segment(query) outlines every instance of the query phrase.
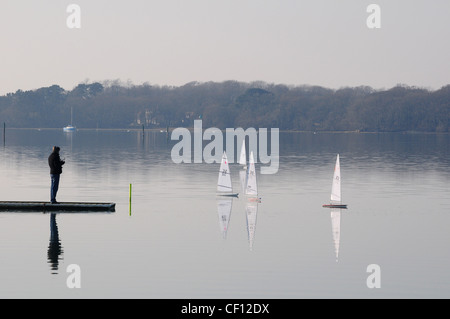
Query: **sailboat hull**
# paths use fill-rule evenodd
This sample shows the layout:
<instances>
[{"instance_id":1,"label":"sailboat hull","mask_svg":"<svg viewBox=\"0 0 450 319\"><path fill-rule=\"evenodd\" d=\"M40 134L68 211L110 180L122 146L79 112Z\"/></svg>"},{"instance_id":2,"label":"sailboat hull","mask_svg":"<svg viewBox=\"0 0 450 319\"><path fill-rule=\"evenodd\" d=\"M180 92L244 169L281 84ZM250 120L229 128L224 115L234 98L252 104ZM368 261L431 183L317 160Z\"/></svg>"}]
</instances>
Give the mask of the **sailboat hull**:
<instances>
[{"instance_id":1,"label":"sailboat hull","mask_svg":"<svg viewBox=\"0 0 450 319\"><path fill-rule=\"evenodd\" d=\"M217 194L218 196L229 197L238 197L239 194L237 193L231 193L229 194Z\"/></svg>"},{"instance_id":2,"label":"sailboat hull","mask_svg":"<svg viewBox=\"0 0 450 319\"><path fill-rule=\"evenodd\" d=\"M336 208L347 209L347 205L343 204L324 204L323 207L326 208Z\"/></svg>"},{"instance_id":3,"label":"sailboat hull","mask_svg":"<svg viewBox=\"0 0 450 319\"><path fill-rule=\"evenodd\" d=\"M64 127L63 130L63 131L68 132L72 132L76 130L76 128L72 126L66 126L68 127Z\"/></svg>"}]
</instances>

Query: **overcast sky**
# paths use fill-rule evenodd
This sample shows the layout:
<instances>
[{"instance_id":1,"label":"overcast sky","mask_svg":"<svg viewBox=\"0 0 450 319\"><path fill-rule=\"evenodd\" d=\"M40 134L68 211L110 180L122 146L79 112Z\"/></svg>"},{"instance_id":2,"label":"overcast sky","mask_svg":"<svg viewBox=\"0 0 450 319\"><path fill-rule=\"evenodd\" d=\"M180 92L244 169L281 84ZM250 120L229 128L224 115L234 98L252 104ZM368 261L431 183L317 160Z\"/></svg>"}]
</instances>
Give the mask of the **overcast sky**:
<instances>
[{"instance_id":1,"label":"overcast sky","mask_svg":"<svg viewBox=\"0 0 450 319\"><path fill-rule=\"evenodd\" d=\"M21 90L30 90L57 84L68 90L87 80L91 82L118 79L136 84L181 85L193 81L200 82L234 80L249 82L258 80L293 85L319 85L331 88L366 85L379 89L392 87L399 83L435 89L450 83L450 0L397 0L393 1L333 0L163 0L0 0L0 55L0 94ZM370 14L365 11L372 2L381 7L381 29L368 29L366 22ZM70 14L65 11L72 2L81 7L81 28L68 29L66 21Z\"/></svg>"}]
</instances>

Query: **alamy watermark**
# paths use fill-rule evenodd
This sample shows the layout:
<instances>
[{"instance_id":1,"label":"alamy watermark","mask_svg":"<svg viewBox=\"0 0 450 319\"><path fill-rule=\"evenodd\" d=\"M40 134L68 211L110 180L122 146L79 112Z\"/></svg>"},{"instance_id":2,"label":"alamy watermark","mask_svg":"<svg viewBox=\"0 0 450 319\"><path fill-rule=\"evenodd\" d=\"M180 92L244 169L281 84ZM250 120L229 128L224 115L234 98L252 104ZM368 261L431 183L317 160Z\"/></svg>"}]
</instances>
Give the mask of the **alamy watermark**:
<instances>
[{"instance_id":1,"label":"alamy watermark","mask_svg":"<svg viewBox=\"0 0 450 319\"><path fill-rule=\"evenodd\" d=\"M379 5L377 4L371 4L366 8L367 13L371 13L366 20L366 24L369 29L377 29L381 28L381 9Z\"/></svg>"},{"instance_id":2,"label":"alamy watermark","mask_svg":"<svg viewBox=\"0 0 450 319\"><path fill-rule=\"evenodd\" d=\"M171 158L174 163L220 163L223 155L223 134L221 130L217 128L207 128L203 133L202 120L194 120L193 139L190 131L186 128L177 128L172 131L171 140L180 140L173 147L171 151ZM261 166L260 170L261 174L277 174L279 166L279 128L272 128L270 131L270 144L268 143L268 132L267 128L260 128L258 131L254 128L249 128L245 130L241 128L228 128L225 130L226 144L226 151L229 163L234 163L235 154L235 150L239 151L244 140L248 137L249 145L249 153L253 151L255 163L259 162L263 164L270 164L267 166ZM207 144L203 149L203 141L212 141ZM235 148L235 138L238 144ZM268 153L268 148L270 146L270 156Z\"/></svg>"},{"instance_id":3,"label":"alamy watermark","mask_svg":"<svg viewBox=\"0 0 450 319\"><path fill-rule=\"evenodd\" d=\"M367 266L367 273L371 273L368 277L366 281L366 283L367 287L371 289L376 288L381 288L381 267L377 264L371 264Z\"/></svg>"},{"instance_id":4,"label":"alamy watermark","mask_svg":"<svg viewBox=\"0 0 450 319\"><path fill-rule=\"evenodd\" d=\"M77 29L81 28L81 9L79 5L75 4L71 4L67 6L66 11L66 12L71 14L66 18L66 26L70 29Z\"/></svg>"},{"instance_id":5,"label":"alamy watermark","mask_svg":"<svg viewBox=\"0 0 450 319\"><path fill-rule=\"evenodd\" d=\"M66 20L66 26L71 29L81 29L81 7L77 4L71 4L67 6L66 11L69 15ZM371 14L366 18L366 24L369 29L377 29L381 28L381 7L377 4L371 4L366 7L366 12Z\"/></svg>"},{"instance_id":6,"label":"alamy watermark","mask_svg":"<svg viewBox=\"0 0 450 319\"><path fill-rule=\"evenodd\" d=\"M67 277L66 284L69 289L80 288L81 288L81 269L79 265L75 264L70 264L69 266L68 264L66 271L71 274Z\"/></svg>"}]
</instances>

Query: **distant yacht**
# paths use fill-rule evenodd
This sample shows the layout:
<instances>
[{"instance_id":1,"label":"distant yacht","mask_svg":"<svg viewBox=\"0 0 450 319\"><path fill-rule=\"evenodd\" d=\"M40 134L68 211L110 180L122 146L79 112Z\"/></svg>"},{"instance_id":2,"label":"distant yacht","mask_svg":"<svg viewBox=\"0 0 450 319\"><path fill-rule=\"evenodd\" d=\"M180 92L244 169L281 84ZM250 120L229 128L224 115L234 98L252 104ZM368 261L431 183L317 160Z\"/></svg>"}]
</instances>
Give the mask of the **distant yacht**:
<instances>
[{"instance_id":1,"label":"distant yacht","mask_svg":"<svg viewBox=\"0 0 450 319\"><path fill-rule=\"evenodd\" d=\"M73 121L73 111L71 107L71 124L64 127L63 130L63 131L67 132L71 132L76 131L76 127L75 127L72 125Z\"/></svg>"},{"instance_id":2,"label":"distant yacht","mask_svg":"<svg viewBox=\"0 0 450 319\"><path fill-rule=\"evenodd\" d=\"M67 126L62 129L66 132L71 132L76 130L76 128L74 126L70 125Z\"/></svg>"}]
</instances>

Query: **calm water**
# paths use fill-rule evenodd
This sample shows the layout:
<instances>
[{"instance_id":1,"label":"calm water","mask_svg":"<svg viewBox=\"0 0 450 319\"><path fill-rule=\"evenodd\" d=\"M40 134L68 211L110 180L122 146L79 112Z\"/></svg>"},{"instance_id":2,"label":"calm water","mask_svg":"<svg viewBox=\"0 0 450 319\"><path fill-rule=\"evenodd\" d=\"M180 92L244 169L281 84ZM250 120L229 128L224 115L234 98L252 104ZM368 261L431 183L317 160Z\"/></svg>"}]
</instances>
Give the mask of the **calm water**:
<instances>
[{"instance_id":1,"label":"calm water","mask_svg":"<svg viewBox=\"0 0 450 319\"><path fill-rule=\"evenodd\" d=\"M53 145L61 145L61 155L66 161L58 195L58 201L112 201L117 203L115 213L69 213L52 215L40 213L0 213L0 298L323 298L450 298L450 212L450 135L380 134L326 134L280 133L280 166L277 175L257 175L261 204L249 204L244 196L232 200L232 210L225 227L217 209L220 204L215 195L219 164L174 164L170 156L174 141L167 141L165 133L133 131L80 131L66 134L60 130L7 130L6 145L0 148L0 200L48 201L50 180L47 159ZM340 153L343 198L350 208L341 212L338 221L321 205L328 202L336 153ZM366 283L368 276L367 265L380 265L381 288L369 289ZM81 288L69 289L65 283L69 275L66 268L72 264L79 265ZM231 164L233 185L240 192L239 165ZM129 210L129 183L133 185L131 216ZM247 205L255 212L247 218Z\"/></svg>"}]
</instances>

